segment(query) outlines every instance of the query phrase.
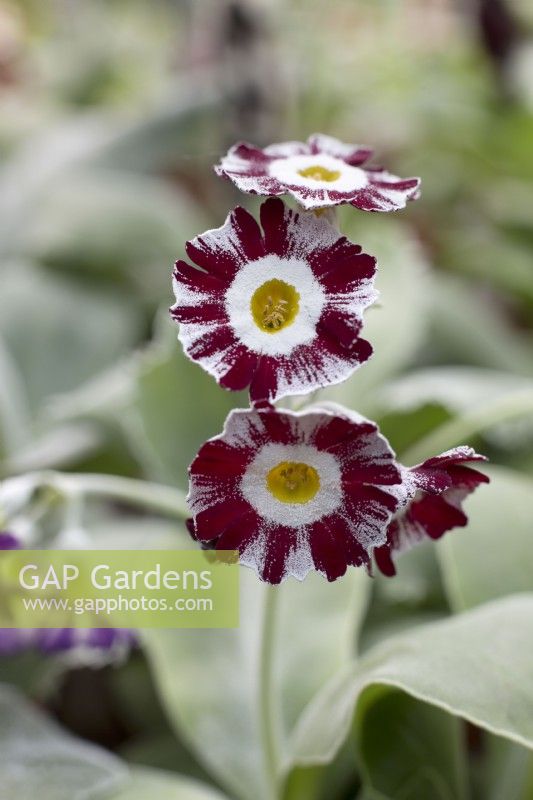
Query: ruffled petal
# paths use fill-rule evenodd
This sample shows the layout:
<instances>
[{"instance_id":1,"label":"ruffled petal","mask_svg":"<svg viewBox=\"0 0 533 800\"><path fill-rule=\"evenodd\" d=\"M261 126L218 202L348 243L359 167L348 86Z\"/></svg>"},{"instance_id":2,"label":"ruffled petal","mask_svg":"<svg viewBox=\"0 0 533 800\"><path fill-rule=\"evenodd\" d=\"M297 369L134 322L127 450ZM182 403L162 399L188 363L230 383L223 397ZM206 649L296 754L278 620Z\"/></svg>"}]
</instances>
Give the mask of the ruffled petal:
<instances>
[{"instance_id":1,"label":"ruffled petal","mask_svg":"<svg viewBox=\"0 0 533 800\"><path fill-rule=\"evenodd\" d=\"M398 482L400 478L391 449L374 424L338 406L327 408L319 406L300 413L283 410L237 410L229 415L222 434L206 443L191 466L189 501L194 521L188 524L192 537L209 548L238 550L243 564L254 569L262 580L275 584L292 575L302 580L313 566L331 581L345 573L347 565L368 565L373 548L385 542L388 525L399 501L381 484L385 481ZM291 494L295 489L304 493L298 496Z\"/></svg>"},{"instance_id":2,"label":"ruffled petal","mask_svg":"<svg viewBox=\"0 0 533 800\"><path fill-rule=\"evenodd\" d=\"M378 297L373 285L376 261L344 237L325 219L291 210L280 199L270 198L261 205L260 216L262 229L248 213L238 207L230 214L225 226L196 238L188 249L200 269L178 261L174 273L175 303L169 313L180 326L178 336L188 357L196 361L226 389L239 390L249 387L251 402L257 406L265 406L286 395L303 394L342 381L370 357L373 348L361 335L364 311ZM266 328L262 321L267 313L271 315L280 329ZM266 295L259 294L259 311L254 305L257 292L266 291ZM280 286L285 288L292 300L281 294Z\"/></svg>"},{"instance_id":3,"label":"ruffled petal","mask_svg":"<svg viewBox=\"0 0 533 800\"><path fill-rule=\"evenodd\" d=\"M376 564L386 576L395 575L394 556L413 547L426 539L440 539L447 531L467 525L468 519L462 507L463 501L482 483L489 483L489 477L465 464L487 460L468 447L459 447L432 458L410 469L403 468L403 492L399 491L400 508L388 529L386 543L374 552Z\"/></svg>"},{"instance_id":4,"label":"ruffled petal","mask_svg":"<svg viewBox=\"0 0 533 800\"><path fill-rule=\"evenodd\" d=\"M291 194L305 209L315 209L342 204L349 204L362 210L373 211L393 211L403 208L408 201L418 199L420 178L399 178L378 167L369 167L365 164L372 155L371 148L344 143L333 137L322 134L312 134L306 142L290 142L273 144L263 149L247 143L240 143L231 149L215 169L218 175L232 180L241 191L254 194L270 195Z\"/></svg>"}]
</instances>

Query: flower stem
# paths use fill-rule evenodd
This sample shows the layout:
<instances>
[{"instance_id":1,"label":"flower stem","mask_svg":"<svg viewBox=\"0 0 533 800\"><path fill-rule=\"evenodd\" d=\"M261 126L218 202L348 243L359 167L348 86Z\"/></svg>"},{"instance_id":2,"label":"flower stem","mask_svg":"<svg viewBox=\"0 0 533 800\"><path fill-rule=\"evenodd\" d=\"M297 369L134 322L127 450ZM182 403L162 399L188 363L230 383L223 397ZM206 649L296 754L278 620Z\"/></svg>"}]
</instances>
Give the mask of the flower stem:
<instances>
[{"instance_id":1,"label":"flower stem","mask_svg":"<svg viewBox=\"0 0 533 800\"><path fill-rule=\"evenodd\" d=\"M266 585L264 601L259 672L259 693L261 735L270 800L278 800L278 766L279 762L277 740L276 709L274 698L274 646L279 587Z\"/></svg>"},{"instance_id":2,"label":"flower stem","mask_svg":"<svg viewBox=\"0 0 533 800\"><path fill-rule=\"evenodd\" d=\"M26 475L36 488L49 488L68 498L73 497L94 497L127 503L157 512L166 516L184 518L189 515L184 493L171 487L146 481L105 474L65 473L50 471L37 472Z\"/></svg>"}]
</instances>

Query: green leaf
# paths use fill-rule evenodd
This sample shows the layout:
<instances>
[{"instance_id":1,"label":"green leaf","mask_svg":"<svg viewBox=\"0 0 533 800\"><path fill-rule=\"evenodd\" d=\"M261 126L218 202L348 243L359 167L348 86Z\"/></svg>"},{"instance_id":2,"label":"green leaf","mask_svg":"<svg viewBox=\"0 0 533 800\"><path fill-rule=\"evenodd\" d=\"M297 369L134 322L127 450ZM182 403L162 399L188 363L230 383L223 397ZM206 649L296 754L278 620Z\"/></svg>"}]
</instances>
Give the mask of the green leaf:
<instances>
[{"instance_id":1,"label":"green leaf","mask_svg":"<svg viewBox=\"0 0 533 800\"><path fill-rule=\"evenodd\" d=\"M437 367L408 374L386 386L380 394L379 402L387 412L411 412L422 407L438 405L456 417L476 418L487 407L501 406L505 409L509 398L525 396L533 396L533 382L531 378L497 370L492 370L469 367ZM524 412L525 418L511 420L498 424L497 419L487 435L497 444L513 448L524 444L524 436L533 435L533 400L531 400L530 421L527 406ZM446 425L446 419L440 423Z\"/></svg>"},{"instance_id":2,"label":"green leaf","mask_svg":"<svg viewBox=\"0 0 533 800\"><path fill-rule=\"evenodd\" d=\"M463 729L460 721L440 709L417 700L398 690L380 687L372 687L364 692L360 700L356 716L355 735L363 779L370 796L390 800L465 800L468 796L464 747L462 740Z\"/></svg>"},{"instance_id":3,"label":"green leaf","mask_svg":"<svg viewBox=\"0 0 533 800\"><path fill-rule=\"evenodd\" d=\"M26 240L28 220L33 218L40 203L46 200L46 193L60 174L95 152L108 139L110 132L109 121L92 115L74 118L27 139L0 171L0 256L17 257Z\"/></svg>"},{"instance_id":4,"label":"green leaf","mask_svg":"<svg viewBox=\"0 0 533 800\"><path fill-rule=\"evenodd\" d=\"M400 371L411 362L424 341L429 321L429 310L432 288L431 277L420 249L407 230L400 224L390 220L385 227L380 220L365 220L365 226L356 227L353 215L346 218L347 225L341 225L341 229L353 240L360 243L366 251L377 257L379 266L376 285L380 292L378 304L366 311L363 334L372 344L374 352L368 363L345 383L323 391L320 395L354 407L361 411L372 410L375 406L374 390Z\"/></svg>"},{"instance_id":5,"label":"green leaf","mask_svg":"<svg viewBox=\"0 0 533 800\"><path fill-rule=\"evenodd\" d=\"M397 573L393 581L377 572L372 582L372 598L361 635L360 641L361 649L365 652L380 641L413 627L449 616L449 605L444 588L434 543L429 540L402 554L397 563Z\"/></svg>"},{"instance_id":6,"label":"green leaf","mask_svg":"<svg viewBox=\"0 0 533 800\"><path fill-rule=\"evenodd\" d=\"M109 800L155 800L225 800L225 796L218 791L202 783L168 772L150 769L133 769L130 783L120 792L109 797Z\"/></svg>"},{"instance_id":7,"label":"green leaf","mask_svg":"<svg viewBox=\"0 0 533 800\"><path fill-rule=\"evenodd\" d=\"M455 413L460 413L476 407L488 399L495 400L504 396L510 392L533 388L533 380L527 377L497 370L482 369L469 366L458 367L438 367L412 372L387 385L380 394L380 400L387 410L403 411L417 408L427 403L437 402Z\"/></svg>"},{"instance_id":8,"label":"green leaf","mask_svg":"<svg viewBox=\"0 0 533 800\"><path fill-rule=\"evenodd\" d=\"M481 768L477 776L479 787L478 796L487 800L530 800L533 796L533 751L503 738L490 735L486 735L483 745Z\"/></svg>"},{"instance_id":9,"label":"green leaf","mask_svg":"<svg viewBox=\"0 0 533 800\"><path fill-rule=\"evenodd\" d=\"M303 583L288 580L280 587L265 587L250 570L243 569L241 575L241 625L235 630L191 631L145 631L144 640L164 706L178 733L195 753L199 761L234 795L245 800L269 800L282 782L285 766L283 757L292 731L306 705L325 682L350 660L360 619L365 609L369 579L364 572L352 570L343 578L330 585L320 576L311 573Z\"/></svg>"},{"instance_id":10,"label":"green leaf","mask_svg":"<svg viewBox=\"0 0 533 800\"><path fill-rule=\"evenodd\" d=\"M116 132L115 136L107 141L92 161L96 166L110 167L114 169L152 172L157 174L168 173L178 169L191 169L193 176L203 170L210 174L215 154L220 146L219 130L214 122L219 110L215 93L204 84L186 88L175 96L171 104L164 102L161 109L155 113Z\"/></svg>"},{"instance_id":11,"label":"green leaf","mask_svg":"<svg viewBox=\"0 0 533 800\"><path fill-rule=\"evenodd\" d=\"M0 337L0 452L10 453L21 447L26 443L29 431L30 415L27 405L26 396L22 378L13 359Z\"/></svg>"},{"instance_id":12,"label":"green leaf","mask_svg":"<svg viewBox=\"0 0 533 800\"><path fill-rule=\"evenodd\" d=\"M171 298L171 271L174 261L183 255L185 241L207 225L204 216L195 201L183 192L169 187L163 180L146 175L85 167L76 171L71 170L54 184L40 213L32 220L27 232L25 252L29 257L70 272L82 270L89 273L91 278L108 284L112 280L123 285L131 300L156 308L165 297Z\"/></svg>"},{"instance_id":13,"label":"green leaf","mask_svg":"<svg viewBox=\"0 0 533 800\"><path fill-rule=\"evenodd\" d=\"M526 420L528 425L533 417L533 383L530 382L526 387L513 389L508 392L494 398L490 397L483 402L439 426L404 452L402 457L408 465L418 463L452 447L470 442L478 435L497 428L503 424L509 425L518 421Z\"/></svg>"},{"instance_id":14,"label":"green leaf","mask_svg":"<svg viewBox=\"0 0 533 800\"><path fill-rule=\"evenodd\" d=\"M533 586L533 540L531 522L531 499L533 495L533 480L511 470L493 467L488 470L492 483L480 487L467 501L468 528L450 533L438 544L438 551L447 592L452 606L457 610L467 609L493 599L507 595L531 590Z\"/></svg>"},{"instance_id":15,"label":"green leaf","mask_svg":"<svg viewBox=\"0 0 533 800\"><path fill-rule=\"evenodd\" d=\"M235 406L248 406L248 397L243 393L226 392L220 389L215 380L185 356L177 339L177 327L172 323L166 307L157 315L153 343L143 352L137 353L73 391L56 398L50 408L49 419L56 423L88 418L109 425L110 421L115 423L149 478L185 488L188 482L187 470L198 450L207 438L221 433L228 412Z\"/></svg>"},{"instance_id":16,"label":"green leaf","mask_svg":"<svg viewBox=\"0 0 533 800\"><path fill-rule=\"evenodd\" d=\"M29 265L19 263L4 265L0 301L0 332L25 382L29 405L33 412L40 411L42 400L53 394L70 390L111 364L135 342L139 334L137 321L126 297L120 297L82 288Z\"/></svg>"},{"instance_id":17,"label":"green leaf","mask_svg":"<svg viewBox=\"0 0 533 800\"><path fill-rule=\"evenodd\" d=\"M126 770L118 759L101 749L76 739L61 730L55 723L48 719L11 688L0 686L0 783L2 795L10 800L35 800L36 796L42 800L103 800L119 788L126 778Z\"/></svg>"},{"instance_id":18,"label":"green leaf","mask_svg":"<svg viewBox=\"0 0 533 800\"><path fill-rule=\"evenodd\" d=\"M333 758L348 734L360 696L367 687L375 685L394 686L417 698L470 721L481 727L529 747L533 747L533 682L531 676L533 657L533 594L525 594L499 600L446 620L423 626L385 641L368 651L362 659L330 683L310 705L295 732L291 745L292 760L299 764L325 763Z\"/></svg>"},{"instance_id":19,"label":"green leaf","mask_svg":"<svg viewBox=\"0 0 533 800\"><path fill-rule=\"evenodd\" d=\"M448 276L434 276L433 304L430 310L431 327L429 332L432 360L448 363L471 364L526 375L533 376L533 363L531 357L531 337L519 334L509 323L497 307L490 305L479 291L479 283Z\"/></svg>"},{"instance_id":20,"label":"green leaf","mask_svg":"<svg viewBox=\"0 0 533 800\"><path fill-rule=\"evenodd\" d=\"M140 364L133 407L139 421L139 428L129 428L135 441L138 453L143 454L150 477L182 486L187 486L187 468L206 439L221 432L226 416L234 406L248 406L248 398L242 393L232 393L221 390L215 380L185 356L177 339L177 329L165 311L159 322L154 344Z\"/></svg>"}]
</instances>

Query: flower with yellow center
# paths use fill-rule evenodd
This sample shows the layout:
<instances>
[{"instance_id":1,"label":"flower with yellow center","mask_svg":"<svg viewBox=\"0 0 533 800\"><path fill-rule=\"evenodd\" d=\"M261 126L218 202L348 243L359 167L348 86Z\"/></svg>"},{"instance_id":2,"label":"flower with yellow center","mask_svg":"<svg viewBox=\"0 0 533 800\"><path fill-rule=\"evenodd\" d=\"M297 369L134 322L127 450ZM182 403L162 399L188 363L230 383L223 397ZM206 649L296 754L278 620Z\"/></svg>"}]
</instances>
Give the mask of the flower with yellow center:
<instances>
[{"instance_id":1,"label":"flower with yellow center","mask_svg":"<svg viewBox=\"0 0 533 800\"><path fill-rule=\"evenodd\" d=\"M309 210L346 204L368 211L394 211L405 207L408 201L416 199L419 193L420 178L403 179L378 167L370 167L365 164L372 155L371 148L344 143L332 137L315 133L305 142L287 142L269 145L263 149L241 141L233 147L215 168L217 174L230 180L243 192L262 195L275 196L290 194L300 205Z\"/></svg>"},{"instance_id":2,"label":"flower with yellow center","mask_svg":"<svg viewBox=\"0 0 533 800\"><path fill-rule=\"evenodd\" d=\"M373 423L339 406L313 407L301 412L282 410L235 410L229 415L222 434L204 445L191 466L189 502L193 516L189 529L196 539L220 550L239 550L241 563L253 567L263 580L276 584L290 574L302 579L313 566L331 581L343 574L348 564L357 566L369 563L373 548L385 542L387 525L398 504L393 490L401 479L392 451Z\"/></svg>"},{"instance_id":3,"label":"flower with yellow center","mask_svg":"<svg viewBox=\"0 0 533 800\"><path fill-rule=\"evenodd\" d=\"M206 233L187 244L187 253L198 269L183 261L177 262L174 277L175 304L171 310L172 315L180 324L179 337L187 354L198 362L226 388L237 390L249 386L252 403L272 402L285 395L304 394L317 388L343 380L371 355L371 346L360 335L364 310L378 297L373 288L375 260L339 234L326 218L310 213L298 214L286 207L281 200L271 198L261 205L262 230L251 215L239 208L234 210L223 227Z\"/></svg>"}]
</instances>

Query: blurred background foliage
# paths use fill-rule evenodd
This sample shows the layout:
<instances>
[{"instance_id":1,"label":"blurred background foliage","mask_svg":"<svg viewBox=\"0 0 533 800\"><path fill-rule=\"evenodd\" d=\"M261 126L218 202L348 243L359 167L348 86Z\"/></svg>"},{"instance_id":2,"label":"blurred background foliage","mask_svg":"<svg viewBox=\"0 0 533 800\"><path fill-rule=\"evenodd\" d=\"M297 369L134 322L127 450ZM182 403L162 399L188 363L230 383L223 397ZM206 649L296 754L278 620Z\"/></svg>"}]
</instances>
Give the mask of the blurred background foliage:
<instances>
[{"instance_id":1,"label":"blurred background foliage","mask_svg":"<svg viewBox=\"0 0 533 800\"><path fill-rule=\"evenodd\" d=\"M302 640L302 651L322 665L302 690L300 662L287 666L286 696L297 693L286 729L291 731L306 704L354 651L338 643L357 640L363 654L394 635L533 587L533 542L529 509L533 484L533 8L529 0L297 0L1 0L0 11L0 476L6 478L36 470L104 473L158 482L186 490L186 467L205 438L219 432L229 408L246 404L246 397L227 394L183 356L168 318L171 266L193 234L222 223L231 204L258 205L215 177L211 168L230 143L243 138L259 143L305 138L315 130L376 147L377 159L399 174L423 176L423 198L396 216L341 210L341 229L379 257L381 303L367 314L367 331L376 352L371 362L350 380L323 393L375 418L407 464L464 441L491 457L493 484L470 500L471 528L448 537L435 552L424 548L403 559L396 581L368 580L363 590L339 581L338 599L325 604L324 590L311 580L309 602L321 610L336 658L326 662ZM155 678L140 650L118 668L89 669L82 664L53 663L29 653L1 663L0 676L38 698L70 730L118 752L126 760L203 779L243 799L269 797L252 786L256 753L244 721L230 762L215 722L207 738L198 713L216 714L199 695L192 704L187 676L219 643L177 632L173 639L148 638L146 648ZM286 798L360 798L528 800L533 797L533 762L522 738L459 708L455 718L403 685L403 691L365 690L351 731L330 767L291 765L284 790ZM79 529L97 546L186 542L181 525L118 503L90 502L73 522L71 508L34 509L16 521L31 542L69 542ZM145 797L216 798L214 791L144 771L123 800ZM73 787L46 796L72 800ZM533 684L528 696L533 721ZM344 600L355 591L356 606Z\"/></svg>"}]
</instances>

